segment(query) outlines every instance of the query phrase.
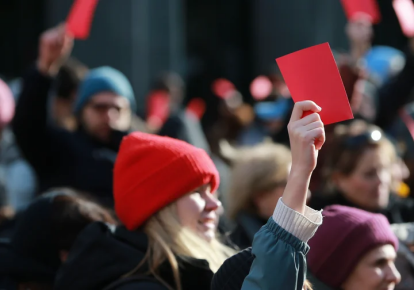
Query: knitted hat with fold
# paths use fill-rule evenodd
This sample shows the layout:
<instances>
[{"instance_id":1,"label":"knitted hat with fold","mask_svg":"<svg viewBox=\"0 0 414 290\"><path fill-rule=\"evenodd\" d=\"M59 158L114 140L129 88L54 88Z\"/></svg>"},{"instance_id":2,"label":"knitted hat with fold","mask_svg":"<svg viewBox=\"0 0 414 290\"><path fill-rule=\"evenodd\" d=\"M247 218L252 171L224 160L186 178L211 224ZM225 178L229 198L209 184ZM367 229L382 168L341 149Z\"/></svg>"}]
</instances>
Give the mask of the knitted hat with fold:
<instances>
[{"instance_id":1,"label":"knitted hat with fold","mask_svg":"<svg viewBox=\"0 0 414 290\"><path fill-rule=\"evenodd\" d=\"M130 231L139 227L155 213L176 200L203 185L210 184L212 193L217 190L219 183L219 174L214 164L206 152L185 142L167 137L163 137L139 132L135 132L124 138L121 145L115 165L114 174L114 191L115 209L119 218Z\"/></svg>"},{"instance_id":2,"label":"knitted hat with fold","mask_svg":"<svg viewBox=\"0 0 414 290\"><path fill-rule=\"evenodd\" d=\"M379 246L389 244L398 249L398 240L392 230L388 221L385 216L350 207L335 205L324 208L323 214L323 223L319 228L315 235L309 242L310 250L307 256L308 268L312 275L326 285L335 289L340 287L346 280L362 257L370 251Z\"/></svg>"},{"instance_id":3,"label":"knitted hat with fold","mask_svg":"<svg viewBox=\"0 0 414 290\"><path fill-rule=\"evenodd\" d=\"M91 99L95 95L102 92L112 92L125 98L128 100L132 111L136 111L136 103L134 93L131 84L125 75L121 72L111 67L105 66L91 70L80 85L74 107L75 114L79 114L83 108Z\"/></svg>"}]
</instances>

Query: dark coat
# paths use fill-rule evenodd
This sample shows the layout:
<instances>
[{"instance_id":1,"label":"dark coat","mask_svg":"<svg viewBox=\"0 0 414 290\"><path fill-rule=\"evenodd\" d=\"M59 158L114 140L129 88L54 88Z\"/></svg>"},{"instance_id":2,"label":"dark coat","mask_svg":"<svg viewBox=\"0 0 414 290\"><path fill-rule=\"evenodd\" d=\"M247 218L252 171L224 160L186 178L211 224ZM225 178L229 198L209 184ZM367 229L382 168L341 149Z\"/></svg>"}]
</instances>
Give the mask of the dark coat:
<instances>
[{"instance_id":1,"label":"dark coat","mask_svg":"<svg viewBox=\"0 0 414 290\"><path fill-rule=\"evenodd\" d=\"M244 249L252 246L253 241L255 234L259 231L262 226L266 224L267 220L262 219L254 215L247 213L243 212L238 215L236 222L236 226L229 236L231 242L236 245L240 249Z\"/></svg>"},{"instance_id":2,"label":"dark coat","mask_svg":"<svg viewBox=\"0 0 414 290\"><path fill-rule=\"evenodd\" d=\"M97 222L90 225L80 234L69 255L68 259L61 268L58 273L54 289L59 290L101 290L131 271L137 267L144 257L148 246L148 240L146 235L142 232L138 231L132 232L123 227L116 227L111 228L105 224ZM210 269L207 261L190 258L185 258L177 257L180 267L181 281L183 290L210 290L210 284L214 273ZM165 290L166 288L162 283L155 281L139 280L124 284L118 289L127 290L144 289ZM171 268L167 261L165 264L160 267L160 275L164 281L173 287L175 285ZM139 272L146 273L148 269L146 264Z\"/></svg>"},{"instance_id":3,"label":"dark coat","mask_svg":"<svg viewBox=\"0 0 414 290\"><path fill-rule=\"evenodd\" d=\"M39 182L39 191L42 192L53 187L70 187L93 194L105 203L112 204L112 171L121 140L128 132L114 132L110 142L104 144L85 133L82 129L72 132L59 128L48 122L48 98L53 79L41 74L37 69L33 68L24 76L22 91L18 101L15 118L13 124L13 128L17 142L24 156L33 167L36 172Z\"/></svg>"}]
</instances>

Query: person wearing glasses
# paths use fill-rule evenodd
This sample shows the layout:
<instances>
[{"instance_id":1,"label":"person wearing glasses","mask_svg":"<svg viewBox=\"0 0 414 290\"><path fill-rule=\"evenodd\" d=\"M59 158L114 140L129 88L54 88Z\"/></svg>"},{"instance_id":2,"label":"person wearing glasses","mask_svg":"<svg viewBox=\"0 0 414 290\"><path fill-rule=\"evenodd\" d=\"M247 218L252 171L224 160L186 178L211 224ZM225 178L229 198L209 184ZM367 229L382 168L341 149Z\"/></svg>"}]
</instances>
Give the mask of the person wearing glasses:
<instances>
[{"instance_id":1,"label":"person wearing glasses","mask_svg":"<svg viewBox=\"0 0 414 290\"><path fill-rule=\"evenodd\" d=\"M128 132L136 105L133 90L128 80L121 72L109 67L103 67L91 70L86 76L77 93L74 108L74 112L78 120L78 127L73 133L48 123L48 97L54 83L55 78L62 64L70 54L73 44L73 38L66 34L65 26L58 26L47 31L40 36L39 54L36 67L32 68L24 77L22 91L17 106L13 128L17 142L26 158L35 170L39 179L39 193L53 187L69 186L83 192L89 192L105 204L112 205L112 171L121 140Z\"/></svg>"},{"instance_id":2,"label":"person wearing glasses","mask_svg":"<svg viewBox=\"0 0 414 290\"><path fill-rule=\"evenodd\" d=\"M336 204L354 207L373 212L385 214L390 223L414 222L414 201L410 199L404 199L395 194L396 166L401 166L395 147L379 127L360 121L355 121L347 125L339 125L335 128L334 137L326 157L322 171L326 180L321 194L313 196L310 202L310 206L316 209L321 209L326 206Z\"/></svg>"}]
</instances>

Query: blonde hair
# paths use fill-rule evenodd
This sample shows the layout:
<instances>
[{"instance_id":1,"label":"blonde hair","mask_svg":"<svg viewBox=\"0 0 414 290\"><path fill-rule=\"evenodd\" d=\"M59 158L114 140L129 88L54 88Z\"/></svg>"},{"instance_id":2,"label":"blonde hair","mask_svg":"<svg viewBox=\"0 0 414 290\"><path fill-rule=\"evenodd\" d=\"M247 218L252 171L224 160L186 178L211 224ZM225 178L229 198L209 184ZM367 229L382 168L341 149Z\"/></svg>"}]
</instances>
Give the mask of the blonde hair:
<instances>
[{"instance_id":1,"label":"blonde hair","mask_svg":"<svg viewBox=\"0 0 414 290\"><path fill-rule=\"evenodd\" d=\"M153 215L145 224L143 230L147 235L149 239L149 244L148 249L144 258L138 266L125 276L129 276L139 271L142 266L146 264L149 265L149 273L145 274L151 274L169 289L182 290L180 278L179 265L176 256L188 257L208 260L210 269L215 273L224 261L235 253L232 249L222 244L215 238L210 243L192 231L182 226L178 218L175 202ZM159 276L158 269L167 260L171 267L175 283L175 289L168 284Z\"/></svg>"},{"instance_id":2,"label":"blonde hair","mask_svg":"<svg viewBox=\"0 0 414 290\"><path fill-rule=\"evenodd\" d=\"M231 180L230 188L226 198L227 212L231 220L235 220L239 212L243 210L255 213L256 209L253 202L253 198L258 194L272 190L286 180L288 176L288 167L291 163L291 152L286 146L269 142L265 142L252 147L233 148L229 143L221 142L221 149L222 155L230 161L232 165Z\"/></svg>"}]
</instances>

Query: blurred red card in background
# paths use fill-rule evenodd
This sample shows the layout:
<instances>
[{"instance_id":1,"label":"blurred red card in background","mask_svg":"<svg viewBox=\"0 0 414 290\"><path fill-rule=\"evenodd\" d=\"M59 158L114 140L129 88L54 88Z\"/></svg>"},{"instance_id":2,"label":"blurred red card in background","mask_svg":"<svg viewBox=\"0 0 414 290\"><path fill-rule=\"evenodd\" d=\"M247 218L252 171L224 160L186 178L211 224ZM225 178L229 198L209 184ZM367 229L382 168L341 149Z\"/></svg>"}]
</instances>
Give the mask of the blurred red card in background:
<instances>
[{"instance_id":1,"label":"blurred red card in background","mask_svg":"<svg viewBox=\"0 0 414 290\"><path fill-rule=\"evenodd\" d=\"M381 21L381 16L377 0L341 0L347 19L351 21L359 18L360 17L368 17L371 23L376 24Z\"/></svg>"},{"instance_id":2,"label":"blurred red card in background","mask_svg":"<svg viewBox=\"0 0 414 290\"><path fill-rule=\"evenodd\" d=\"M236 89L233 83L226 79L222 78L215 80L212 85L212 90L214 94L223 99L225 99L231 96L232 94Z\"/></svg>"},{"instance_id":3,"label":"blurred red card in background","mask_svg":"<svg viewBox=\"0 0 414 290\"><path fill-rule=\"evenodd\" d=\"M414 35L414 4L412 0L394 0L393 2L393 6L399 21L402 30L404 34L408 37L413 37Z\"/></svg>"},{"instance_id":4,"label":"blurred red card in background","mask_svg":"<svg viewBox=\"0 0 414 290\"><path fill-rule=\"evenodd\" d=\"M168 118L170 114L170 97L168 93L160 90L155 91L151 92L147 100L147 122L151 124L154 127L161 127L165 123Z\"/></svg>"},{"instance_id":5,"label":"blurred red card in background","mask_svg":"<svg viewBox=\"0 0 414 290\"><path fill-rule=\"evenodd\" d=\"M353 116L346 92L330 47L328 43L324 43L315 46L309 47L276 59L276 61L279 67L293 99L296 102L307 100L313 101L322 108L320 115L322 120L325 125L351 119Z\"/></svg>"},{"instance_id":6,"label":"blurred red card in background","mask_svg":"<svg viewBox=\"0 0 414 290\"><path fill-rule=\"evenodd\" d=\"M250 92L254 99L257 100L263 100L267 98L271 93L273 89L273 87L272 83L268 77L264 76L259 76L254 79L250 85Z\"/></svg>"},{"instance_id":7,"label":"blurred red card in background","mask_svg":"<svg viewBox=\"0 0 414 290\"><path fill-rule=\"evenodd\" d=\"M75 0L73 4L66 23L68 32L76 39L87 39L89 36L93 17L96 7L98 0Z\"/></svg>"},{"instance_id":8,"label":"blurred red card in background","mask_svg":"<svg viewBox=\"0 0 414 290\"><path fill-rule=\"evenodd\" d=\"M200 98L193 98L188 104L186 111L193 114L198 120L201 120L206 110L206 104L204 100Z\"/></svg>"}]
</instances>

